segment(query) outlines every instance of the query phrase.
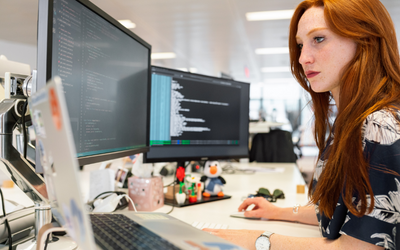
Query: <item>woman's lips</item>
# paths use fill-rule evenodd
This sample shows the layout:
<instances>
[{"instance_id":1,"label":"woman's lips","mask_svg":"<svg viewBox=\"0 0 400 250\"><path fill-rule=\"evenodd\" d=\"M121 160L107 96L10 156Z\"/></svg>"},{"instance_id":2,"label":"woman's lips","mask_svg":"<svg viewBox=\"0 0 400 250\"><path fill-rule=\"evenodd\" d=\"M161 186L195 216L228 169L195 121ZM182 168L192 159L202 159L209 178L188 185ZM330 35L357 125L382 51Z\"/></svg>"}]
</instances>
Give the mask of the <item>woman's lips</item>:
<instances>
[{"instance_id":1,"label":"woman's lips","mask_svg":"<svg viewBox=\"0 0 400 250\"><path fill-rule=\"evenodd\" d=\"M320 72L311 71L307 71L306 74L307 78L309 79L314 77L318 75Z\"/></svg>"}]
</instances>

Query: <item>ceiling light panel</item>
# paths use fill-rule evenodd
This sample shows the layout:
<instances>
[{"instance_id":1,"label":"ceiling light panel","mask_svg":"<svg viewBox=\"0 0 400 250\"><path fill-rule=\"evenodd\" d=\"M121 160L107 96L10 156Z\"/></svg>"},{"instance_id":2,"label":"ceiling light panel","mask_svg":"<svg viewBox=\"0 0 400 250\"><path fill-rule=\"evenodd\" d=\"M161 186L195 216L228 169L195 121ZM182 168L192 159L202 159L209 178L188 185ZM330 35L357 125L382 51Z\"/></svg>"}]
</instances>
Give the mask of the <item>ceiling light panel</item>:
<instances>
[{"instance_id":1,"label":"ceiling light panel","mask_svg":"<svg viewBox=\"0 0 400 250\"><path fill-rule=\"evenodd\" d=\"M287 47L277 47L273 48L260 48L255 50L255 53L259 55L268 54L288 54L289 52L289 48Z\"/></svg>"},{"instance_id":2,"label":"ceiling light panel","mask_svg":"<svg viewBox=\"0 0 400 250\"><path fill-rule=\"evenodd\" d=\"M261 69L262 72L267 73L273 73L286 72L290 72L290 67L265 67Z\"/></svg>"},{"instance_id":3,"label":"ceiling light panel","mask_svg":"<svg viewBox=\"0 0 400 250\"><path fill-rule=\"evenodd\" d=\"M264 80L264 83L269 84L290 84L297 83L297 81L292 77L290 78L268 78ZM261 84L263 84L262 82Z\"/></svg>"},{"instance_id":4,"label":"ceiling light panel","mask_svg":"<svg viewBox=\"0 0 400 250\"><path fill-rule=\"evenodd\" d=\"M270 20L274 20L291 19L292 15L293 17L294 10L292 9L288 10L269 11L257 12L250 12L246 13L246 17L247 21L257 21Z\"/></svg>"}]
</instances>

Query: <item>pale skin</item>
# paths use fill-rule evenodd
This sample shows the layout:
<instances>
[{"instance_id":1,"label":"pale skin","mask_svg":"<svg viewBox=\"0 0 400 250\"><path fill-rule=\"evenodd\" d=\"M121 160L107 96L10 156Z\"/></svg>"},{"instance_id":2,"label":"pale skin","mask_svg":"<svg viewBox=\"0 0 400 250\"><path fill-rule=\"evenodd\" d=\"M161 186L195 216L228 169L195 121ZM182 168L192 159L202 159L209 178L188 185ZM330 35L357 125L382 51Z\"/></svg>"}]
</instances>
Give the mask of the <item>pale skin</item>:
<instances>
[{"instance_id":1,"label":"pale skin","mask_svg":"<svg viewBox=\"0 0 400 250\"><path fill-rule=\"evenodd\" d=\"M339 82L347 65L351 62L356 52L357 44L350 39L339 36L331 31L325 22L324 16L323 7L312 7L305 12L299 21L296 39L302 51L299 60L308 79L312 89L316 92L325 92L330 91L338 107L339 104L339 95L340 91ZM338 239L332 240L324 238L307 238L293 237L275 234L270 237L271 245L271 250L290 249L296 250L311 249L322 249L326 250L347 249L380 250L385 249L383 248L347 235L341 235ZM246 210L250 205L254 205L253 209L245 212L245 217L261 217L267 219L290 221L313 225L318 225L318 222L315 210L313 206L308 206L300 207L297 214L293 214L293 208L283 208L275 206L263 198L255 198L251 199L247 199L239 206L238 211ZM243 247L247 249L255 249L255 240L266 230L232 230L210 229L202 229Z\"/></svg>"}]
</instances>

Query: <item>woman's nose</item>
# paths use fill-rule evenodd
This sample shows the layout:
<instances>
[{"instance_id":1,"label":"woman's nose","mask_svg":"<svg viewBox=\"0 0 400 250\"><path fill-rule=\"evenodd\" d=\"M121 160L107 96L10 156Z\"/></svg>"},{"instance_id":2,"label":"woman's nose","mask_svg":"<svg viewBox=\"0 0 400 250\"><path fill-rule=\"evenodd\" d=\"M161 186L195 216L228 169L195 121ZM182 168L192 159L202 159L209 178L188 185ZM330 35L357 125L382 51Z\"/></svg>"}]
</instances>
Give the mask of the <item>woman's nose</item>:
<instances>
[{"instance_id":1,"label":"woman's nose","mask_svg":"<svg viewBox=\"0 0 400 250\"><path fill-rule=\"evenodd\" d=\"M314 58L313 54L311 50L305 46L303 46L299 59L299 63L302 65L305 65L314 63Z\"/></svg>"}]
</instances>

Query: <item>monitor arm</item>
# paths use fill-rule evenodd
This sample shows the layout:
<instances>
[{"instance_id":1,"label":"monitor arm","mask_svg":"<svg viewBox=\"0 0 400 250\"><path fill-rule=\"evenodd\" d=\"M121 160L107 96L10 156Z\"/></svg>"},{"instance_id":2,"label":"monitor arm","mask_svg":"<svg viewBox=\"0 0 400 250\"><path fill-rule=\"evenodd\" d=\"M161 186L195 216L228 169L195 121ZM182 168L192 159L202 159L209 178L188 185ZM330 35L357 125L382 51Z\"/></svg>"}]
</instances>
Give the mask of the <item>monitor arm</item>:
<instances>
[{"instance_id":1,"label":"monitor arm","mask_svg":"<svg viewBox=\"0 0 400 250\"><path fill-rule=\"evenodd\" d=\"M51 222L51 214L46 186L43 178L37 174L31 164L13 146L13 132L16 127L21 121L22 116L30 116L27 111L24 115L22 111L27 98L31 95L33 77L15 74L6 72L3 82L0 86L0 168L35 204L35 235L36 237L41 225ZM44 216L45 213L50 213L50 216ZM42 209L47 206L49 209ZM36 76L35 70L33 75Z\"/></svg>"},{"instance_id":2,"label":"monitor arm","mask_svg":"<svg viewBox=\"0 0 400 250\"><path fill-rule=\"evenodd\" d=\"M46 186L42 177L36 174L34 169L30 164L14 147L12 143L13 139L13 131L17 124L19 118L16 112L15 106L17 102L17 99L5 99L0 102L0 169L36 204L47 204Z\"/></svg>"},{"instance_id":3,"label":"monitor arm","mask_svg":"<svg viewBox=\"0 0 400 250\"><path fill-rule=\"evenodd\" d=\"M29 116L28 112L22 115L22 107L27 99L31 94L36 81L36 72L35 70L31 76L23 75L6 72L4 79L4 85L0 87L4 92L4 96L1 96L0 109L0 169L38 206L48 204L46 187L43 179L40 175L36 174L34 169L31 165L28 160L23 157L13 146L13 132L15 128L21 121L22 116Z\"/></svg>"}]
</instances>

